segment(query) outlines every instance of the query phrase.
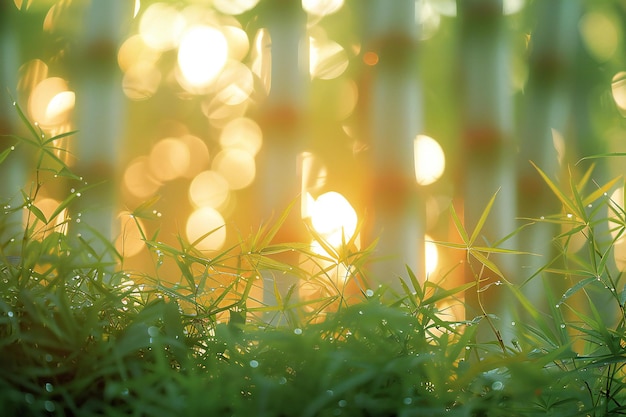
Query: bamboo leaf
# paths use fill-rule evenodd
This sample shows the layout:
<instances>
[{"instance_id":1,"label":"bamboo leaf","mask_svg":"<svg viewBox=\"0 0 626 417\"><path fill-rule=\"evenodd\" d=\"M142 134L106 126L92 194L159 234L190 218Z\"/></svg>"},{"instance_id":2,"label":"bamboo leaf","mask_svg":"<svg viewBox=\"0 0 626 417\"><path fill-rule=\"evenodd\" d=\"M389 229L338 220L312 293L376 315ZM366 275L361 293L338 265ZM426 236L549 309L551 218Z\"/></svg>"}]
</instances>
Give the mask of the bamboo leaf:
<instances>
[{"instance_id":1,"label":"bamboo leaf","mask_svg":"<svg viewBox=\"0 0 626 417\"><path fill-rule=\"evenodd\" d=\"M601 158L614 157L619 157L626 156L626 153L622 152L616 152L612 153L606 153L593 155L585 157L582 158L577 161L575 165L578 165L580 162L588 160Z\"/></svg>"},{"instance_id":2,"label":"bamboo leaf","mask_svg":"<svg viewBox=\"0 0 626 417\"><path fill-rule=\"evenodd\" d=\"M592 203L609 191L616 183L622 179L622 177L616 177L596 190L592 193L583 199L583 204L586 206Z\"/></svg>"},{"instance_id":3,"label":"bamboo leaf","mask_svg":"<svg viewBox=\"0 0 626 417\"><path fill-rule=\"evenodd\" d=\"M49 223L48 222L45 216L41 210L39 208L34 205L29 205L31 206L27 206L29 211L36 217L40 220L45 224Z\"/></svg>"},{"instance_id":4,"label":"bamboo leaf","mask_svg":"<svg viewBox=\"0 0 626 417\"><path fill-rule=\"evenodd\" d=\"M461 222L454 208L454 207L453 203L450 207L451 214L453 222L466 247L469 245L469 238L467 232Z\"/></svg>"},{"instance_id":5,"label":"bamboo leaf","mask_svg":"<svg viewBox=\"0 0 626 417\"><path fill-rule=\"evenodd\" d=\"M561 298L562 301L566 300L588 285L598 280L596 277L588 277L590 278L586 278L579 281L571 287L567 289Z\"/></svg>"},{"instance_id":6,"label":"bamboo leaf","mask_svg":"<svg viewBox=\"0 0 626 417\"><path fill-rule=\"evenodd\" d=\"M568 212L572 213L576 212L573 202L560 191L560 190L549 178L540 168L531 161L530 162L533 166L538 172L544 181L561 202Z\"/></svg>"},{"instance_id":7,"label":"bamboo leaf","mask_svg":"<svg viewBox=\"0 0 626 417\"><path fill-rule=\"evenodd\" d=\"M487 205L483 211L475 227L469 240L468 246L472 246L476 239L479 235L483 227L492 208L496 197L498 193L497 191L491 198Z\"/></svg>"},{"instance_id":8,"label":"bamboo leaf","mask_svg":"<svg viewBox=\"0 0 626 417\"><path fill-rule=\"evenodd\" d=\"M51 143L62 138L74 135L79 132L76 130L73 131L65 132L54 136L49 138L42 142L42 145L46 145Z\"/></svg>"},{"instance_id":9,"label":"bamboo leaf","mask_svg":"<svg viewBox=\"0 0 626 417\"><path fill-rule=\"evenodd\" d=\"M0 154L0 164L5 160L12 151L13 149L10 147L6 149L1 153Z\"/></svg>"},{"instance_id":10,"label":"bamboo leaf","mask_svg":"<svg viewBox=\"0 0 626 417\"><path fill-rule=\"evenodd\" d=\"M483 254L481 252L470 249L470 253L475 259L493 272L501 278L505 280L506 280L504 276L497 266L491 261Z\"/></svg>"}]
</instances>

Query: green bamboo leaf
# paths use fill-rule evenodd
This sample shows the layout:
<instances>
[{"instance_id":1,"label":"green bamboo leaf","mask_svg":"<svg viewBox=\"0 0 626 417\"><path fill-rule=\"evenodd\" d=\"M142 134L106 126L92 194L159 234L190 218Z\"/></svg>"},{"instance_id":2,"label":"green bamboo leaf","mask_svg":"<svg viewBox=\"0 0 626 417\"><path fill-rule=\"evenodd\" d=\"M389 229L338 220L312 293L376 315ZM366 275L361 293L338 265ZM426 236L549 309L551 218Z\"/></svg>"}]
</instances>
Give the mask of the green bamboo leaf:
<instances>
[{"instance_id":1,"label":"green bamboo leaf","mask_svg":"<svg viewBox=\"0 0 626 417\"><path fill-rule=\"evenodd\" d=\"M561 300L563 301L569 298L586 286L592 283L597 281L597 277L589 277L587 278L579 281L573 286L566 290L562 296Z\"/></svg>"},{"instance_id":2,"label":"green bamboo leaf","mask_svg":"<svg viewBox=\"0 0 626 417\"><path fill-rule=\"evenodd\" d=\"M399 278L400 283L403 290L406 296L405 298L408 298L411 302L411 306L414 307L418 307L419 303L413 292L410 289L406 282L401 278Z\"/></svg>"},{"instance_id":3,"label":"green bamboo leaf","mask_svg":"<svg viewBox=\"0 0 626 417\"><path fill-rule=\"evenodd\" d=\"M74 135L79 132L76 130L72 131L71 131L59 134L49 138L42 142L42 145L46 145L51 143L62 138Z\"/></svg>"},{"instance_id":4,"label":"green bamboo leaf","mask_svg":"<svg viewBox=\"0 0 626 417\"><path fill-rule=\"evenodd\" d=\"M506 280L504 276L497 266L484 255L481 252L470 249L470 253L475 259L493 272L501 278L506 281Z\"/></svg>"},{"instance_id":5,"label":"green bamboo leaf","mask_svg":"<svg viewBox=\"0 0 626 417\"><path fill-rule=\"evenodd\" d=\"M609 191L618 181L623 180L621 176L613 179L599 188L589 195L583 199L584 207L592 203Z\"/></svg>"},{"instance_id":6,"label":"green bamboo leaf","mask_svg":"<svg viewBox=\"0 0 626 417\"><path fill-rule=\"evenodd\" d=\"M561 202L568 212L572 213L576 212L573 202L560 191L560 190L549 178L540 168L532 162L530 162L533 166L538 172L544 181Z\"/></svg>"},{"instance_id":7,"label":"green bamboo leaf","mask_svg":"<svg viewBox=\"0 0 626 417\"><path fill-rule=\"evenodd\" d=\"M12 151L13 149L10 147L6 149L1 153L0 154L0 164L5 160Z\"/></svg>"},{"instance_id":8,"label":"green bamboo leaf","mask_svg":"<svg viewBox=\"0 0 626 417\"><path fill-rule=\"evenodd\" d=\"M265 234L259 244L261 248L265 247L269 245L285 222L289 215L292 210L294 204L295 204L296 200L293 200L283 212L280 217L269 230Z\"/></svg>"},{"instance_id":9,"label":"green bamboo leaf","mask_svg":"<svg viewBox=\"0 0 626 417\"><path fill-rule=\"evenodd\" d=\"M450 209L453 222L458 232L462 239L465 244L465 247L469 246L469 240L467 232L465 229L456 212L453 204L451 204Z\"/></svg>"},{"instance_id":10,"label":"green bamboo leaf","mask_svg":"<svg viewBox=\"0 0 626 417\"><path fill-rule=\"evenodd\" d=\"M592 164L584 173L577 185L577 189L581 190L585 188L591 178L592 173L595 167L595 164ZM568 173L571 179L572 178L573 178L571 171L568 166Z\"/></svg>"},{"instance_id":11,"label":"green bamboo leaf","mask_svg":"<svg viewBox=\"0 0 626 417\"><path fill-rule=\"evenodd\" d=\"M20 119L31 133L35 141L35 143L40 144L41 142L41 137L39 132L37 132L37 131L23 112L20 106L14 100L16 110Z\"/></svg>"},{"instance_id":12,"label":"green bamboo leaf","mask_svg":"<svg viewBox=\"0 0 626 417\"><path fill-rule=\"evenodd\" d=\"M619 157L626 156L626 153L622 152L617 152L613 153L606 153L593 155L585 157L582 158L577 161L575 165L578 165L580 162L588 160L601 158L614 157Z\"/></svg>"},{"instance_id":13,"label":"green bamboo leaf","mask_svg":"<svg viewBox=\"0 0 626 417\"><path fill-rule=\"evenodd\" d=\"M472 246L475 241L479 235L483 227L492 208L496 197L498 193L497 191L491 198L487 205L483 211L475 227L469 240L468 246Z\"/></svg>"},{"instance_id":14,"label":"green bamboo leaf","mask_svg":"<svg viewBox=\"0 0 626 417\"><path fill-rule=\"evenodd\" d=\"M81 177L73 173L67 166L63 166L60 170L56 171L55 174L60 177L68 178L76 180L80 180L82 178Z\"/></svg>"},{"instance_id":15,"label":"green bamboo leaf","mask_svg":"<svg viewBox=\"0 0 626 417\"><path fill-rule=\"evenodd\" d=\"M48 222L45 216L41 210L39 208L34 205L29 205L31 206L27 206L28 209L31 213L45 224L49 223Z\"/></svg>"},{"instance_id":16,"label":"green bamboo leaf","mask_svg":"<svg viewBox=\"0 0 626 417\"><path fill-rule=\"evenodd\" d=\"M439 301L447 298L455 294L463 292L477 284L474 282L469 282L471 283L466 283L460 286L447 290L441 290L440 287L437 287L439 290L435 292L436 293L422 301L421 305L424 306L430 305Z\"/></svg>"},{"instance_id":17,"label":"green bamboo leaf","mask_svg":"<svg viewBox=\"0 0 626 417\"><path fill-rule=\"evenodd\" d=\"M406 266L407 272L407 273L412 284L415 289L417 296L420 300L420 301L424 298L424 293L418 280L414 273L408 265Z\"/></svg>"}]
</instances>

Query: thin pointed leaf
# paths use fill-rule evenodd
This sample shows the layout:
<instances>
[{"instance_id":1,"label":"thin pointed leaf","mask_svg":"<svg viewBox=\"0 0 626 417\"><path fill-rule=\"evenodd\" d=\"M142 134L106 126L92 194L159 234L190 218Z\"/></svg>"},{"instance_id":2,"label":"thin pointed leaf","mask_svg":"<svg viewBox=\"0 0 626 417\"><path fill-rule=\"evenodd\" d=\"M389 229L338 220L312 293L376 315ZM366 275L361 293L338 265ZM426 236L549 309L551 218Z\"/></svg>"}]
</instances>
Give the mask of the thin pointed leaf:
<instances>
[{"instance_id":1,"label":"thin pointed leaf","mask_svg":"<svg viewBox=\"0 0 626 417\"><path fill-rule=\"evenodd\" d=\"M54 136L49 138L42 142L42 145L46 145L60 139L77 134L79 132L76 130L73 131L65 132Z\"/></svg>"},{"instance_id":2,"label":"thin pointed leaf","mask_svg":"<svg viewBox=\"0 0 626 417\"><path fill-rule=\"evenodd\" d=\"M468 246L472 246L482 230L483 227L492 208L498 193L497 191L491 198L487 205L483 211L475 227L469 240Z\"/></svg>"},{"instance_id":3,"label":"thin pointed leaf","mask_svg":"<svg viewBox=\"0 0 626 417\"><path fill-rule=\"evenodd\" d=\"M470 245L469 244L469 238L466 230L465 229L456 212L453 204L451 204L450 209L453 222L458 232L466 246Z\"/></svg>"},{"instance_id":4,"label":"thin pointed leaf","mask_svg":"<svg viewBox=\"0 0 626 417\"><path fill-rule=\"evenodd\" d=\"M583 204L586 206L592 203L609 191L618 181L622 179L622 177L617 177L605 184L583 199Z\"/></svg>"},{"instance_id":5,"label":"thin pointed leaf","mask_svg":"<svg viewBox=\"0 0 626 417\"><path fill-rule=\"evenodd\" d=\"M34 205L30 205L28 208L29 211L45 224L49 223L48 222L44 214L43 213L39 208Z\"/></svg>"},{"instance_id":6,"label":"thin pointed leaf","mask_svg":"<svg viewBox=\"0 0 626 417\"><path fill-rule=\"evenodd\" d=\"M560 190L548 177L539 167L532 162L530 162L533 166L538 172L544 181L561 202L568 212L575 213L576 211L573 202L560 191Z\"/></svg>"},{"instance_id":7,"label":"thin pointed leaf","mask_svg":"<svg viewBox=\"0 0 626 417\"><path fill-rule=\"evenodd\" d=\"M489 269L501 278L505 280L506 281L505 277L504 276L497 266L484 255L480 252L472 250L470 250L471 255L479 262Z\"/></svg>"}]
</instances>

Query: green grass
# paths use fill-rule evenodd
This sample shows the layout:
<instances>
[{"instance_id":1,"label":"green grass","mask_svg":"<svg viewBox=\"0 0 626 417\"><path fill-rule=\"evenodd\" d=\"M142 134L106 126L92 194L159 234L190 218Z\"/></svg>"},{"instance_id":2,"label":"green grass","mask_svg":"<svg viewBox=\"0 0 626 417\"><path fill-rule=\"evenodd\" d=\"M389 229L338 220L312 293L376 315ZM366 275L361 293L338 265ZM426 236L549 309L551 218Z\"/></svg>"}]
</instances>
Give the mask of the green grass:
<instances>
[{"instance_id":1,"label":"green grass","mask_svg":"<svg viewBox=\"0 0 626 417\"><path fill-rule=\"evenodd\" d=\"M82 182L56 155L53 138L45 138L19 111L30 137L4 137L15 146L30 146L36 162L34 183L23 191L21 204L6 208L0 224L4 233L17 213L27 213L24 233L0 243L0 403L3 415L14 416L478 416L604 416L625 414L624 378L626 293L622 276L609 259L624 230L626 212L606 196L618 180L589 189L590 171L566 190L538 171L564 206L564 213L529 221L568 224L567 231L555 236L556 258L547 260L544 272L562 277L570 284L560 293L546 280L547 311L542 311L504 274L489 254L516 256L522 253L478 245L481 227L488 221L491 200L474 231L465 230L454 210L450 214L463 243L442 243L442 247L464 251L474 270L475 281L456 288L446 288L433 281L419 282L410 269L400 283L405 292L395 297L385 288L368 285L363 268L370 248L356 252L350 242L338 250L328 247L329 258L314 254L303 243L271 244L285 216L210 259L181 237L174 246L140 230L154 260L154 274L122 270L123 259L111 244L98 245L63 230L33 204L45 180ZM482 310L476 318L453 320L444 306L449 302L458 302L464 291L477 291L491 284L481 277L485 267L500 276L500 285L512 295L511 314L520 318L512 328L513 338L505 340L500 334L505 325L496 312ZM325 290L313 299L298 299L295 285L286 291L275 290L276 303L267 306L258 299L259 277L265 271L293 274L301 281ZM338 261L350 267L354 294L332 285L328 277ZM312 271L280 261L280 253L299 252L319 267ZM566 249L576 234L585 237L583 255L571 255ZM132 212L135 219L151 219L153 201L149 201ZM160 267L165 263L177 269L177 283L161 278ZM603 229L608 211L615 238ZM74 191L60 205L71 208L77 195ZM0 155L0 162L12 156L9 148Z\"/></svg>"}]
</instances>

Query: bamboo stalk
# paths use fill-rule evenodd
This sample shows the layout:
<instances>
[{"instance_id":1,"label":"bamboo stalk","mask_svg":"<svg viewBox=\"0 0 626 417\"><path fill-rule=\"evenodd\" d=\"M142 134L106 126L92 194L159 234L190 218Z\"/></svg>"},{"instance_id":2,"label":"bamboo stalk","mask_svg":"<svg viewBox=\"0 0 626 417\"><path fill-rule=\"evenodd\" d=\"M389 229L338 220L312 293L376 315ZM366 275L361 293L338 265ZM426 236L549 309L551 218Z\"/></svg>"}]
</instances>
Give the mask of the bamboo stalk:
<instances>
[{"instance_id":1,"label":"bamboo stalk","mask_svg":"<svg viewBox=\"0 0 626 417\"><path fill-rule=\"evenodd\" d=\"M379 62L373 67L370 88L371 93L367 111L371 147L370 152L370 184L369 206L372 212L367 230L370 242L377 238L376 257L369 270L374 281L391 285L395 289L399 289L398 276L406 276L406 266L410 267L420 279L424 279L425 273L424 250L424 211L423 202L419 197L415 176L414 155L414 138L423 130L421 92L417 71L417 26L415 20L415 2L411 0L394 1L372 0L364 4L366 16L364 32L368 34L364 40L366 51L378 54Z\"/></svg>"},{"instance_id":2,"label":"bamboo stalk","mask_svg":"<svg viewBox=\"0 0 626 417\"><path fill-rule=\"evenodd\" d=\"M513 112L512 93L509 79L510 67L510 55L509 38L503 14L503 0L457 0L457 11L460 24L459 39L462 123L462 143L464 162L461 186L466 228L472 231L490 198L498 191L497 198L490 217L483 230L477 244L492 244L515 229L516 197L515 146L513 139ZM497 276L470 263L466 275L468 281L481 280L484 284L499 280ZM472 289L465 294L470 316L483 313L476 289ZM506 276L512 276L515 272L514 257L494 257ZM497 299L501 296L490 291L482 294L487 310L497 309L503 301ZM508 247L515 248L515 243L509 240Z\"/></svg>"},{"instance_id":3,"label":"bamboo stalk","mask_svg":"<svg viewBox=\"0 0 626 417\"><path fill-rule=\"evenodd\" d=\"M118 160L120 155L125 126L125 105L121 85L121 75L117 65L117 49L123 39L132 15L132 4L124 0L92 1L83 14L84 25L77 54L74 58L74 69L73 80L76 86L76 125L79 132L75 138L73 151L76 156L76 170L90 183L102 183L94 190L84 193L78 200L77 211L73 214L72 233L79 233L87 240L92 240L96 249L104 249L103 241L98 238L98 234L110 242L116 237L117 229L115 224L117 205Z\"/></svg>"},{"instance_id":4,"label":"bamboo stalk","mask_svg":"<svg viewBox=\"0 0 626 417\"><path fill-rule=\"evenodd\" d=\"M308 39L306 35L306 15L299 2L280 0L271 0L264 3L265 10L261 16L261 21L268 31L271 40L270 55L271 62L270 91L262 109L259 121L264 133L264 144L258 156L257 191L257 199L262 222L277 217L294 201L298 198L300 191L300 180L297 167L298 156L303 150L303 132L302 127L306 112L309 77L308 68ZM291 274L285 274L275 271L263 271L263 302L269 305L276 305L277 301L274 289L275 284L283 297L296 282L298 278ZM300 242L305 240L305 232L299 209L293 208L283 226L276 235L273 243ZM278 260L294 266L299 263L298 254L290 251L277 256ZM268 316L268 320L276 319Z\"/></svg>"},{"instance_id":5,"label":"bamboo stalk","mask_svg":"<svg viewBox=\"0 0 626 417\"><path fill-rule=\"evenodd\" d=\"M557 153L557 146L568 146L566 139L560 144L554 140L563 139L572 110L569 85L573 81L570 75L576 51L576 40L581 9L579 1L562 0L546 2L535 2L532 15L537 16L537 23L531 36L529 63L529 77L525 92L524 123L521 127L519 193L518 216L523 217L538 218L558 213L560 209L557 200L528 161L532 161L552 178L562 178L563 168L559 159L566 157ZM542 255L525 258L522 271L528 271L526 275L534 274L542 265L556 255L552 237L557 235L559 231L556 226L549 224L538 224L520 233L520 246L523 250ZM535 279L523 288L527 296L534 300L542 300L544 288L541 279Z\"/></svg>"}]
</instances>

